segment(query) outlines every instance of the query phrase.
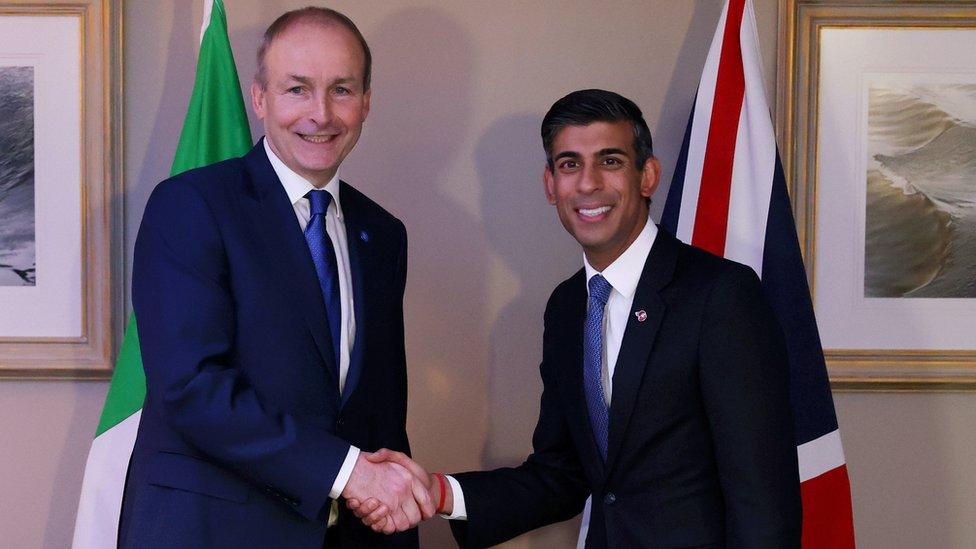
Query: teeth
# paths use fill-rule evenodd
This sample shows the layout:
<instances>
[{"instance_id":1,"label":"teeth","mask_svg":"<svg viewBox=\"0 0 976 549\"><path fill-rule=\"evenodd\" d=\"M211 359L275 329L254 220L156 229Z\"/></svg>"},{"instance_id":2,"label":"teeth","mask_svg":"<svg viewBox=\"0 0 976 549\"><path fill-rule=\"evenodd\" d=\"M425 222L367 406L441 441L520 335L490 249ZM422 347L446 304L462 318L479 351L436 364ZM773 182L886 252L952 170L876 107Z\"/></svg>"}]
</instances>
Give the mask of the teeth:
<instances>
[{"instance_id":1,"label":"teeth","mask_svg":"<svg viewBox=\"0 0 976 549\"><path fill-rule=\"evenodd\" d=\"M595 217L607 212L612 208L609 206L600 207L591 209L578 209L579 213L585 216L590 217Z\"/></svg>"},{"instance_id":2,"label":"teeth","mask_svg":"<svg viewBox=\"0 0 976 549\"><path fill-rule=\"evenodd\" d=\"M305 135L300 136L305 140L314 143L323 143L328 142L332 140L334 136L330 135L325 136Z\"/></svg>"}]
</instances>

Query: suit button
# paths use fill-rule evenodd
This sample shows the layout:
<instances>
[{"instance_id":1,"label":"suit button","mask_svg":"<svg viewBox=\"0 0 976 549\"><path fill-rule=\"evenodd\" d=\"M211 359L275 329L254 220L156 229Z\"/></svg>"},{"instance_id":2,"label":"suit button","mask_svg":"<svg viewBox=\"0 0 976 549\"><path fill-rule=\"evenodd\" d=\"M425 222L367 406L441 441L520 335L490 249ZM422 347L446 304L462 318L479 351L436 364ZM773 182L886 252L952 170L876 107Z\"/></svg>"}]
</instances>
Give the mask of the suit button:
<instances>
[{"instance_id":1,"label":"suit button","mask_svg":"<svg viewBox=\"0 0 976 549\"><path fill-rule=\"evenodd\" d=\"M337 420L337 426L342 427L346 424L345 419L341 418Z\"/></svg>"},{"instance_id":2,"label":"suit button","mask_svg":"<svg viewBox=\"0 0 976 549\"><path fill-rule=\"evenodd\" d=\"M614 504L616 500L616 496L611 492L612 493L607 493L604 498L604 502L606 505L610 505Z\"/></svg>"}]
</instances>

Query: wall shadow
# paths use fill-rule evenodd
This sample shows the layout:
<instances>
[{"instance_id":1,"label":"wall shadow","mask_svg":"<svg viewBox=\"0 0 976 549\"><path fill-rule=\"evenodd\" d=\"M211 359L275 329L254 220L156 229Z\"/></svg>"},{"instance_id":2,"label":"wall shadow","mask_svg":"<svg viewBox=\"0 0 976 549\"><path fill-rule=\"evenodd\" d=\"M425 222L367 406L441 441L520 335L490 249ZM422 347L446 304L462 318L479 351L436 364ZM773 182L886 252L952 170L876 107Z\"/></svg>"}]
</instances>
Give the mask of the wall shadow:
<instances>
[{"instance_id":1,"label":"wall shadow","mask_svg":"<svg viewBox=\"0 0 976 549\"><path fill-rule=\"evenodd\" d=\"M562 228L555 211L545 198L542 181L545 158L539 134L542 113L517 113L500 118L491 124L478 141L475 153L477 171L481 189L481 205L484 228L493 250L503 261L506 274L513 281L505 286L517 289L497 315L490 334L487 387L488 427L481 460L485 469L518 465L531 451L531 438L538 415L542 385L538 367L542 354L543 313L550 294L556 285L581 267L580 247ZM520 537L512 545L535 548L564 547L575 545L578 528L578 518L564 523L537 530ZM546 273L558 273L555 279Z\"/></svg>"},{"instance_id":2,"label":"wall shadow","mask_svg":"<svg viewBox=\"0 0 976 549\"><path fill-rule=\"evenodd\" d=\"M449 180L448 175L459 157L471 126L471 92L475 58L469 35L445 10L429 7L399 9L373 27L361 28L370 43L374 58L372 104L360 144L343 165L342 177L382 204L405 223L409 237L409 268L405 302L407 358L410 381L408 426L414 457L430 470L453 470L470 461L463 456L476 454L476 439L470 435L481 431L486 411L476 404L483 401L486 346L482 335L487 302L487 243L474 212L464 206L464 193L470 182ZM436 519L421 526L421 539L425 547L450 547L454 544L445 521Z\"/></svg>"},{"instance_id":3,"label":"wall shadow","mask_svg":"<svg viewBox=\"0 0 976 549\"><path fill-rule=\"evenodd\" d=\"M664 207L687 124L710 43L722 10L722 3L706 0L694 0L694 10L670 78L664 100L655 122L652 126L656 128L655 139L655 155L662 159L662 173L661 182L652 199L651 214L655 220L659 220Z\"/></svg>"},{"instance_id":4,"label":"wall shadow","mask_svg":"<svg viewBox=\"0 0 976 549\"><path fill-rule=\"evenodd\" d=\"M51 489L51 500L44 534L42 548L49 549L68 547L73 536L75 519L81 490L88 450L94 437L99 417L97 413L101 407L107 388L102 384L67 382L70 387L72 400L71 413L67 420L67 426ZM85 449L81 456L69 449ZM70 517L70 523L65 524L64 519Z\"/></svg>"}]
</instances>

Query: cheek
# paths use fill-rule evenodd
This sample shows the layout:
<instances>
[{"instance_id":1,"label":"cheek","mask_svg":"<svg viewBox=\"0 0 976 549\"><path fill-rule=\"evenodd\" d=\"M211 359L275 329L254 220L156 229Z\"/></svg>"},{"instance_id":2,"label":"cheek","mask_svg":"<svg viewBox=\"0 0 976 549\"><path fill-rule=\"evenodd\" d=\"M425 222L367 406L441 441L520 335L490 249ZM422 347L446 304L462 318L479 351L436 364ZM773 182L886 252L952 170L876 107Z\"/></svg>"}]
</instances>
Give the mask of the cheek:
<instances>
[{"instance_id":1,"label":"cheek","mask_svg":"<svg viewBox=\"0 0 976 549\"><path fill-rule=\"evenodd\" d=\"M334 111L338 117L346 124L352 126L361 125L365 117L366 112L362 101L351 102L338 104L334 106Z\"/></svg>"}]
</instances>

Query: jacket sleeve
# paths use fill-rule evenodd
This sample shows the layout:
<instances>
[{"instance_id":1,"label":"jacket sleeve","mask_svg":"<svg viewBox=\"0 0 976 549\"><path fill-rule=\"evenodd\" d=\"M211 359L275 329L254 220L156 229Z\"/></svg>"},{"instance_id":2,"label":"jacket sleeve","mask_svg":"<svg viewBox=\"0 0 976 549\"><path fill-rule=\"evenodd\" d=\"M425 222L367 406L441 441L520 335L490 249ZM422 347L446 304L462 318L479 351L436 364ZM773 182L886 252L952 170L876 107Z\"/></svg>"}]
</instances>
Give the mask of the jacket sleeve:
<instances>
[{"instance_id":1,"label":"jacket sleeve","mask_svg":"<svg viewBox=\"0 0 976 549\"><path fill-rule=\"evenodd\" d=\"M789 400L789 368L782 331L762 293L759 281L752 269L737 265L726 270L712 288L706 304L699 349L701 385L706 414L711 428L720 481L725 502L727 543L728 547L771 548L799 547L802 515L799 490L799 479Z\"/></svg>"},{"instance_id":2,"label":"jacket sleeve","mask_svg":"<svg viewBox=\"0 0 976 549\"><path fill-rule=\"evenodd\" d=\"M285 413L259 395L233 363L235 332L235 303L229 288L229 267L218 224L205 199L191 183L176 177L157 186L148 203L136 242L133 272L133 300L146 376L147 398L168 426L212 461L275 494L309 519L325 519L330 489L351 445L308 419Z\"/></svg>"},{"instance_id":3,"label":"jacket sleeve","mask_svg":"<svg viewBox=\"0 0 976 549\"><path fill-rule=\"evenodd\" d=\"M461 547L484 547L496 545L528 531L571 518L581 512L589 491L559 399L555 366L547 362L545 355L540 369L543 385L539 417L533 436L533 452L522 465L514 468L502 468L491 471L465 473L454 475L463 490L468 520L451 520L451 526L455 539Z\"/></svg>"}]
</instances>

